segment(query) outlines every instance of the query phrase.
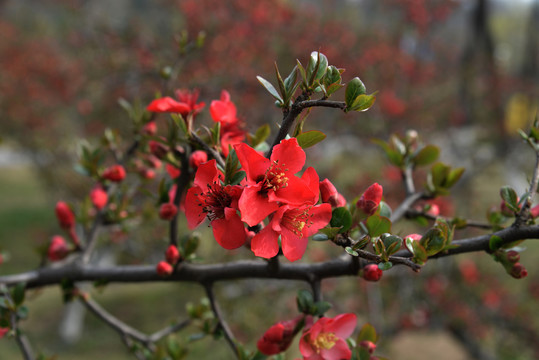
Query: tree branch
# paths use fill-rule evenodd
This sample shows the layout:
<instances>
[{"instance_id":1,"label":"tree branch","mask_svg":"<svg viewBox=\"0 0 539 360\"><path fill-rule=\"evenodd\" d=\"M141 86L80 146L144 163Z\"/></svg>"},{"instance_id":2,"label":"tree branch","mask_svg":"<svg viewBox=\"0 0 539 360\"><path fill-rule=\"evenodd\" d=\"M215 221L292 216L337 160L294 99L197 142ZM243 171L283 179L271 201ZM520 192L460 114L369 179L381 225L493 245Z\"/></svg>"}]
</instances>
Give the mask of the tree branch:
<instances>
[{"instance_id":1,"label":"tree branch","mask_svg":"<svg viewBox=\"0 0 539 360\"><path fill-rule=\"evenodd\" d=\"M190 135L191 139L196 143L203 147L217 162L219 166L220 165L223 169L225 166L225 162L219 153L200 138L195 132L191 132Z\"/></svg>"}]
</instances>

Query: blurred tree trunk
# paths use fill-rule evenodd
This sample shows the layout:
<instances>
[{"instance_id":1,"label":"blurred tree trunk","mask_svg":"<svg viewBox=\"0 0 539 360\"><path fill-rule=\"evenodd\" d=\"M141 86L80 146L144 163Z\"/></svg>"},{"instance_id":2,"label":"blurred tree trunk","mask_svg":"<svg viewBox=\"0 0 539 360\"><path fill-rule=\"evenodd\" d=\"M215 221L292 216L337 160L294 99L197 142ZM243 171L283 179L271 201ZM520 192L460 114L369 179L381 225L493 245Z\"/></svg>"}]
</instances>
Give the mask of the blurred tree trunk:
<instances>
[{"instance_id":1,"label":"blurred tree trunk","mask_svg":"<svg viewBox=\"0 0 539 360\"><path fill-rule=\"evenodd\" d=\"M489 0L476 0L475 4L470 16L469 33L461 58L460 75L460 103L463 113L463 124L487 122L490 126L490 132L499 136L503 134L503 111L499 94L499 79L494 55L495 47L492 33L488 25L490 5Z\"/></svg>"}]
</instances>

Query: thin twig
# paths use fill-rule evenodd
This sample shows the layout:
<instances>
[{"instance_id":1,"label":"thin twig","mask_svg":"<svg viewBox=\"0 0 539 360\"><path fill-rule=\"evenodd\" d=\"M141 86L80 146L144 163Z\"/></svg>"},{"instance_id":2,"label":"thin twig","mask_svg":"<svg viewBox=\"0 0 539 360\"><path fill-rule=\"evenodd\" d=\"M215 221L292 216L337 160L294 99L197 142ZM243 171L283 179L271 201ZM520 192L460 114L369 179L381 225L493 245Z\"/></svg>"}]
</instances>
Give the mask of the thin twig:
<instances>
[{"instance_id":1,"label":"thin twig","mask_svg":"<svg viewBox=\"0 0 539 360\"><path fill-rule=\"evenodd\" d=\"M311 289L313 293L313 298L314 302L318 302L322 300L321 285L321 279L317 278L316 278L314 280L310 282Z\"/></svg>"},{"instance_id":2,"label":"thin twig","mask_svg":"<svg viewBox=\"0 0 539 360\"><path fill-rule=\"evenodd\" d=\"M410 267L414 272L418 272L423 268L419 265L411 261L409 258L397 256L389 256L388 259L391 263L396 264L404 265ZM359 257L379 263L383 262L382 257L373 253L363 250L359 249L355 250L359 255Z\"/></svg>"},{"instance_id":3,"label":"thin twig","mask_svg":"<svg viewBox=\"0 0 539 360\"><path fill-rule=\"evenodd\" d=\"M14 311L12 311L10 317L11 329L15 336L16 341L19 348L25 360L34 360L35 358L33 354L33 350L31 345L28 339L18 328L18 324L17 313ZM3 295L9 302L13 304L14 302L10 294L4 286L2 286L3 291Z\"/></svg>"},{"instance_id":4,"label":"thin twig","mask_svg":"<svg viewBox=\"0 0 539 360\"><path fill-rule=\"evenodd\" d=\"M233 351L235 356L239 359L239 352L233 335L227 323L223 318L222 314L218 305L215 298L213 290L213 285L214 284L210 283L203 284L213 312L219 323L220 327L223 331L225 339Z\"/></svg>"},{"instance_id":5,"label":"thin twig","mask_svg":"<svg viewBox=\"0 0 539 360\"><path fill-rule=\"evenodd\" d=\"M417 193L411 193L413 194L407 196L404 200L392 213L391 218L390 217L391 222L395 222L399 220L404 217L406 213L414 204L425 196L424 193L420 192L415 192Z\"/></svg>"},{"instance_id":6,"label":"thin twig","mask_svg":"<svg viewBox=\"0 0 539 360\"><path fill-rule=\"evenodd\" d=\"M189 319L162 329L154 333L149 336L149 341L152 342L156 342L165 337L169 335L177 332L183 329L192 323Z\"/></svg>"},{"instance_id":7,"label":"thin twig","mask_svg":"<svg viewBox=\"0 0 539 360\"><path fill-rule=\"evenodd\" d=\"M223 159L219 153L200 138L195 132L190 132L190 136L195 142L196 143L203 147L217 162L220 166L224 168L225 167L225 163Z\"/></svg>"},{"instance_id":8,"label":"thin twig","mask_svg":"<svg viewBox=\"0 0 539 360\"><path fill-rule=\"evenodd\" d=\"M534 171L527 198L517 216L513 225L518 226L522 225L527 219L529 215L528 213L532 204L533 199L536 192L537 192L537 188L539 183L539 151L536 151L536 161Z\"/></svg>"}]
</instances>

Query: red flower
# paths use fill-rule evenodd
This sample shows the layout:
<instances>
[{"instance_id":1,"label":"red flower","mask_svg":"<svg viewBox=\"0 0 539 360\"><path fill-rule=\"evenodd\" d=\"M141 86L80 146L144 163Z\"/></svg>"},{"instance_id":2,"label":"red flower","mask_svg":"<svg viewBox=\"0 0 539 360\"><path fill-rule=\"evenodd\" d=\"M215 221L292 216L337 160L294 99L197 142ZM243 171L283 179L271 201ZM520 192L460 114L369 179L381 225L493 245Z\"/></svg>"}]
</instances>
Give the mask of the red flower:
<instances>
[{"instance_id":1,"label":"red flower","mask_svg":"<svg viewBox=\"0 0 539 360\"><path fill-rule=\"evenodd\" d=\"M68 229L74 226L75 222L75 217L71 209L68 204L62 201L58 201L56 205L55 210L56 216L61 227L65 229Z\"/></svg>"},{"instance_id":2,"label":"red flower","mask_svg":"<svg viewBox=\"0 0 539 360\"><path fill-rule=\"evenodd\" d=\"M165 167L165 168L171 179L174 179L181 175L181 170L179 169L175 166L171 164L167 163Z\"/></svg>"},{"instance_id":3,"label":"red flower","mask_svg":"<svg viewBox=\"0 0 539 360\"><path fill-rule=\"evenodd\" d=\"M237 213L238 207L238 201L242 193L242 189L240 186L222 185L221 181L223 174L217 169L215 160L211 160L200 165L196 173L194 181L194 186L188 190L185 202L185 212L189 228L193 229L202 223L206 217L210 220L214 236L217 242L225 249L234 249L243 245L246 240L246 232L242 221Z\"/></svg>"},{"instance_id":4,"label":"red flower","mask_svg":"<svg viewBox=\"0 0 539 360\"><path fill-rule=\"evenodd\" d=\"M195 115L197 114L204 108L205 104L204 102L196 103L199 95L199 90L194 90L191 92L185 89L176 90L176 96L180 102L186 104L189 109L188 113L181 113L185 118L190 111Z\"/></svg>"},{"instance_id":5,"label":"red flower","mask_svg":"<svg viewBox=\"0 0 539 360\"><path fill-rule=\"evenodd\" d=\"M108 201L108 197L107 192L100 187L101 186L97 186L93 188L93 189L90 193L90 198L92 202L93 205L99 210L103 209L107 203Z\"/></svg>"},{"instance_id":6,"label":"red flower","mask_svg":"<svg viewBox=\"0 0 539 360\"><path fill-rule=\"evenodd\" d=\"M342 207L346 205L346 199L339 193L335 187L330 181L329 179L325 179L320 182L320 191L323 204L324 203L329 203L333 207Z\"/></svg>"},{"instance_id":7,"label":"red flower","mask_svg":"<svg viewBox=\"0 0 539 360\"><path fill-rule=\"evenodd\" d=\"M383 271L379 268L377 264L367 264L363 269L363 278L368 281L372 281L374 282L379 281L383 274Z\"/></svg>"},{"instance_id":8,"label":"red flower","mask_svg":"<svg viewBox=\"0 0 539 360\"><path fill-rule=\"evenodd\" d=\"M208 161L208 157L206 152L201 150L197 150L192 153L189 158L189 163L192 168L196 170L200 164L204 163L204 162Z\"/></svg>"},{"instance_id":9,"label":"red flower","mask_svg":"<svg viewBox=\"0 0 539 360\"><path fill-rule=\"evenodd\" d=\"M372 184L363 194L359 200L357 201L356 206L361 210L367 215L369 216L373 215L376 211L382 198L383 190L382 186L377 183Z\"/></svg>"},{"instance_id":10,"label":"red flower","mask_svg":"<svg viewBox=\"0 0 539 360\"><path fill-rule=\"evenodd\" d=\"M168 220L168 221L172 220L177 213L178 209L177 206L172 203L168 202L170 203L165 203L161 204L159 211L159 217L164 220Z\"/></svg>"},{"instance_id":11,"label":"red flower","mask_svg":"<svg viewBox=\"0 0 539 360\"><path fill-rule=\"evenodd\" d=\"M155 99L147 106L147 110L153 112L162 112L175 113L179 113L183 116L189 114L190 108L186 103L178 102L170 97L162 97L164 98Z\"/></svg>"},{"instance_id":12,"label":"red flower","mask_svg":"<svg viewBox=\"0 0 539 360\"><path fill-rule=\"evenodd\" d=\"M164 277L172 275L173 269L172 265L164 261L160 261L157 265L156 267L156 271L158 275Z\"/></svg>"},{"instance_id":13,"label":"red flower","mask_svg":"<svg viewBox=\"0 0 539 360\"><path fill-rule=\"evenodd\" d=\"M318 320L309 330L305 331L300 340L299 347L302 354L306 360L337 360L350 359L352 354L345 340L352 334L356 326L356 315L351 313L345 313L332 318L328 318L324 317Z\"/></svg>"},{"instance_id":14,"label":"red flower","mask_svg":"<svg viewBox=\"0 0 539 360\"><path fill-rule=\"evenodd\" d=\"M181 256L176 246L174 245L170 245L167 249L165 253L165 258L168 263L173 265L177 263L179 260Z\"/></svg>"},{"instance_id":15,"label":"red flower","mask_svg":"<svg viewBox=\"0 0 539 360\"><path fill-rule=\"evenodd\" d=\"M122 165L116 164L118 165L113 165L107 168L103 173L102 177L105 179L115 182L120 182L125 178L126 174L125 170Z\"/></svg>"},{"instance_id":16,"label":"red flower","mask_svg":"<svg viewBox=\"0 0 539 360\"><path fill-rule=\"evenodd\" d=\"M50 261L58 261L63 259L69 254L69 250L65 241L63 237L58 235L53 237L49 246L48 250L47 255Z\"/></svg>"},{"instance_id":17,"label":"red flower","mask_svg":"<svg viewBox=\"0 0 539 360\"><path fill-rule=\"evenodd\" d=\"M275 146L270 159L266 158L249 146L243 143L234 146L239 160L246 175L247 186L244 190L238 205L242 215L242 220L250 226L254 226L259 223L270 214L279 208L278 202L293 205L302 205L308 203L314 204L318 199L319 193L317 181L315 193L305 181L294 175L301 170L304 165L306 156L294 137Z\"/></svg>"},{"instance_id":18,"label":"red flower","mask_svg":"<svg viewBox=\"0 0 539 360\"><path fill-rule=\"evenodd\" d=\"M230 101L230 94L226 90L222 90L220 100L213 100L210 105L210 112L212 119L216 122L220 122L222 126L226 126L238 123L237 115L237 111L236 107L234 103Z\"/></svg>"},{"instance_id":19,"label":"red flower","mask_svg":"<svg viewBox=\"0 0 539 360\"><path fill-rule=\"evenodd\" d=\"M259 351L266 355L273 355L278 354L286 350L290 345L299 330L296 328L299 322L303 320L304 316L302 315L292 320L280 322L271 326L257 342L257 347Z\"/></svg>"}]
</instances>

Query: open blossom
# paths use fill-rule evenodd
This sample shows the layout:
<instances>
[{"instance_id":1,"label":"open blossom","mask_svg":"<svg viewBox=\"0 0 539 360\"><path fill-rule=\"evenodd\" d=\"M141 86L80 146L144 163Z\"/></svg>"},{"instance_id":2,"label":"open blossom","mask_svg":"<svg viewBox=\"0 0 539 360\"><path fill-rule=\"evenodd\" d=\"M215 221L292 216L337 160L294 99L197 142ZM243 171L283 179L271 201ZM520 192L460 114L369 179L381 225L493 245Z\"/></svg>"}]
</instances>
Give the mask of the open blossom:
<instances>
[{"instance_id":1,"label":"open blossom","mask_svg":"<svg viewBox=\"0 0 539 360\"><path fill-rule=\"evenodd\" d=\"M62 201L58 201L56 205L55 210L56 216L61 227L65 229L68 229L74 226L75 222L75 217L71 209L68 204Z\"/></svg>"},{"instance_id":2,"label":"open blossom","mask_svg":"<svg viewBox=\"0 0 539 360\"><path fill-rule=\"evenodd\" d=\"M383 190L382 186L377 183L374 183L362 194L361 198L357 201L356 206L361 210L367 215L370 216L374 214L378 208L383 194Z\"/></svg>"},{"instance_id":3,"label":"open blossom","mask_svg":"<svg viewBox=\"0 0 539 360\"><path fill-rule=\"evenodd\" d=\"M207 218L210 220L214 236L217 242L225 249L234 249L243 245L246 240L246 233L244 225L237 212L239 199L242 193L242 187L229 185L225 186L220 183L223 178L223 174L217 169L215 160L213 159L199 166L194 179L194 186L190 188L187 192L185 203L185 212L189 228L192 229L198 226Z\"/></svg>"},{"instance_id":4,"label":"open blossom","mask_svg":"<svg viewBox=\"0 0 539 360\"><path fill-rule=\"evenodd\" d=\"M350 359L352 354L345 340L352 334L356 326L357 319L355 314L349 313L345 313L332 318L328 318L324 317L318 320L314 325L304 332L299 344L300 351L306 360L337 360Z\"/></svg>"},{"instance_id":5,"label":"open blossom","mask_svg":"<svg viewBox=\"0 0 539 360\"><path fill-rule=\"evenodd\" d=\"M280 322L271 326L257 342L257 347L260 352L266 355L276 355L286 350L292 342L299 329L296 329L298 323L304 319L303 314L294 319Z\"/></svg>"},{"instance_id":6,"label":"open blossom","mask_svg":"<svg viewBox=\"0 0 539 360\"><path fill-rule=\"evenodd\" d=\"M178 113L185 117L191 112L196 115L206 105L202 102L197 104L196 102L198 98L199 92L196 90L192 92L185 90L177 90L176 95L179 101L177 101L170 97L164 97L154 100L147 106L147 110L153 112L157 112Z\"/></svg>"},{"instance_id":7,"label":"open blossom","mask_svg":"<svg viewBox=\"0 0 539 360\"><path fill-rule=\"evenodd\" d=\"M242 128L239 120L237 117L237 110L235 105L230 99L230 94L224 89L221 94L221 99L212 101L210 108L210 113L214 121L221 123L220 138L221 150L225 156L228 156L229 148L244 141L245 137L245 132Z\"/></svg>"},{"instance_id":8,"label":"open blossom","mask_svg":"<svg viewBox=\"0 0 539 360\"><path fill-rule=\"evenodd\" d=\"M268 159L246 144L242 143L235 146L236 153L243 169L246 173L246 185L238 205L242 215L242 220L250 226L254 226L278 209L280 204L301 205L308 203L312 204L315 197L318 201L318 179L315 193L301 177L294 176L304 167L306 157L305 153L298 144L296 138L290 138L275 146L270 159Z\"/></svg>"}]
</instances>

